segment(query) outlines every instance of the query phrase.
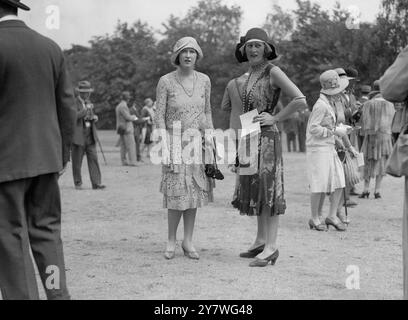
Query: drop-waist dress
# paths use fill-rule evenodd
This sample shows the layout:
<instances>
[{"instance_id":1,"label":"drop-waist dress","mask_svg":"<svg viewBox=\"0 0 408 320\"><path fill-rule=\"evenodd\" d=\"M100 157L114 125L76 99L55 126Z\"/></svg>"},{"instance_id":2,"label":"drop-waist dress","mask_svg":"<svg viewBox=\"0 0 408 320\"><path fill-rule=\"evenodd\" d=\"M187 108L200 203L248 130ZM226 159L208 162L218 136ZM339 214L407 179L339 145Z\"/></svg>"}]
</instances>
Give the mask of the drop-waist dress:
<instances>
[{"instance_id":1,"label":"drop-waist dress","mask_svg":"<svg viewBox=\"0 0 408 320\"><path fill-rule=\"evenodd\" d=\"M210 103L210 96L211 86L210 79L204 74L194 71L193 91L189 92L183 87L177 77L176 70L162 77L159 82L157 88L155 123L156 128L166 130L168 134L168 148L170 157L168 163L162 165L162 176L160 190L163 195L163 204L164 208L183 211L200 207L213 201L213 189L215 185L214 181L205 175L205 167L203 163L187 163L183 160L182 151L189 142L183 140L181 136L189 129L195 129L200 130L213 128Z\"/></svg>"},{"instance_id":2,"label":"drop-waist dress","mask_svg":"<svg viewBox=\"0 0 408 320\"><path fill-rule=\"evenodd\" d=\"M286 209L286 202L284 196L284 179L281 137L278 129L276 125L262 127L261 132L258 136L258 169L256 173L252 175L241 175L239 180L238 193L237 199L234 203L234 207L238 209L241 215L257 216L262 214L262 210L267 210L271 216L284 214ZM257 79L251 88L248 87L248 79L243 90L243 111L246 112L257 109L259 113L267 112L273 115L278 102L281 90L273 85L271 78L271 71L275 66L269 63L260 71Z\"/></svg>"}]
</instances>

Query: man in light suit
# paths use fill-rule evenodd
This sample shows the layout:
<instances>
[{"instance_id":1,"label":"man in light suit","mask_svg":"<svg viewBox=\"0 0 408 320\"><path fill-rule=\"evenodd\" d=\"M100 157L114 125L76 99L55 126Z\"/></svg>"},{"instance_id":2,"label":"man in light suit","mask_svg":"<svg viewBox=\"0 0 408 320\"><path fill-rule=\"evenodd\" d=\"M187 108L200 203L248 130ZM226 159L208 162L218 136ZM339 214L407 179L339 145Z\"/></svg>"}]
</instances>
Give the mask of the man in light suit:
<instances>
[{"instance_id":1,"label":"man in light suit","mask_svg":"<svg viewBox=\"0 0 408 320\"><path fill-rule=\"evenodd\" d=\"M239 77L231 80L227 85L224 94L221 106L221 110L231 113L230 114L229 128L235 130L235 139L236 149L238 149L238 143L240 136L240 132L241 126L240 117L243 113L242 97L242 93L244 85L249 75L247 72ZM232 206L236 201L238 184L239 180L239 175L236 171L236 180L233 197Z\"/></svg>"},{"instance_id":2,"label":"man in light suit","mask_svg":"<svg viewBox=\"0 0 408 320\"><path fill-rule=\"evenodd\" d=\"M130 92L124 91L122 94L122 100L118 105L115 110L116 114L117 132L120 137L120 152L122 165L127 166L137 166L136 147L134 135L134 129L133 122L139 119L135 115L131 115L129 109L128 104L130 100Z\"/></svg>"},{"instance_id":3,"label":"man in light suit","mask_svg":"<svg viewBox=\"0 0 408 320\"><path fill-rule=\"evenodd\" d=\"M90 177L93 189L105 189L105 186L101 184L101 172L98 160L96 144L98 141L97 129L95 124L98 119L97 115L95 114L93 105L90 101L90 95L93 90L90 83L87 81L80 81L76 90L78 94L76 101L77 103L77 121L74 136L72 150L72 164L74 183L76 189L82 189L82 183L81 168L84 154L86 154Z\"/></svg>"},{"instance_id":4,"label":"man in light suit","mask_svg":"<svg viewBox=\"0 0 408 320\"><path fill-rule=\"evenodd\" d=\"M76 111L73 90L66 69L66 63L61 49L51 40L30 29L17 16L17 9L29 10L29 8L18 0L0 0L0 148L1 152L0 161L0 288L2 299L39 299L39 295L34 268L30 253L32 253L48 299L70 299L66 283L65 267L61 234L61 211L60 192L58 182L59 174L67 164L76 118Z\"/></svg>"}]
</instances>

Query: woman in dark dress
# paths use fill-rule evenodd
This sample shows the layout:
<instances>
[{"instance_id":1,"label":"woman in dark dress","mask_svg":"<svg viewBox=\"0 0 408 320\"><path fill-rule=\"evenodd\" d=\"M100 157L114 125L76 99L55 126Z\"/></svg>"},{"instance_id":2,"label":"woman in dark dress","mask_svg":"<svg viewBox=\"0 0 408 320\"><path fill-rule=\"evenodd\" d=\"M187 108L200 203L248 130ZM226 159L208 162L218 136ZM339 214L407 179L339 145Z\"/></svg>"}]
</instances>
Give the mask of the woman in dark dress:
<instances>
[{"instance_id":1,"label":"woman in dark dress","mask_svg":"<svg viewBox=\"0 0 408 320\"><path fill-rule=\"evenodd\" d=\"M236 56L239 62L249 61L249 76L244 86L242 97L244 113L257 109L260 115L254 118L254 122L260 122L261 132L255 139L258 145L255 152L258 160L256 173L251 175L243 175L244 164L240 163L240 180L238 190L238 200L235 206L242 215L257 216L258 226L256 239L247 252L241 253L240 257L251 258L257 257L249 266L254 267L265 267L270 261L273 265L278 257L277 240L279 216L285 213L286 205L284 195L283 168L281 138L276 124L288 118L295 112L307 108L305 96L280 68L267 61L277 59L276 50L269 40L266 32L259 28L253 28L248 31L245 37L241 37L241 42L237 45ZM275 108L278 103L281 91L292 99L290 103L280 111L276 113Z\"/></svg>"}]
</instances>

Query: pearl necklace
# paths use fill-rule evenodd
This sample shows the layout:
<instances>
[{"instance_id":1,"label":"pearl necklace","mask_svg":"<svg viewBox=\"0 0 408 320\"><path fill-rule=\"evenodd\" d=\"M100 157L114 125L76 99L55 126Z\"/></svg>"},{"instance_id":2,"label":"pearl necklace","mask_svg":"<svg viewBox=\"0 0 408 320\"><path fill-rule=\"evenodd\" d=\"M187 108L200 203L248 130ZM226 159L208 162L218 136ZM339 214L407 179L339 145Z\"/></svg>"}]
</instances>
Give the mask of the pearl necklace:
<instances>
[{"instance_id":1,"label":"pearl necklace","mask_svg":"<svg viewBox=\"0 0 408 320\"><path fill-rule=\"evenodd\" d=\"M253 66L250 67L250 73L246 81L244 86L244 90L242 98L242 102L244 114L245 113L249 111L249 107L252 105L253 101L253 93L256 86L259 81L262 77L264 72L265 67L268 65L268 61L265 61L257 65ZM255 77L256 80L254 82L249 91L248 90L249 80L250 82L251 77Z\"/></svg>"},{"instance_id":2,"label":"pearl necklace","mask_svg":"<svg viewBox=\"0 0 408 320\"><path fill-rule=\"evenodd\" d=\"M176 70L175 76L176 80L180 85L183 89L187 96L191 98L193 96L195 88L196 78L196 74L194 71L193 76L193 87L191 93L184 87L179 78L178 75L177 71Z\"/></svg>"}]
</instances>

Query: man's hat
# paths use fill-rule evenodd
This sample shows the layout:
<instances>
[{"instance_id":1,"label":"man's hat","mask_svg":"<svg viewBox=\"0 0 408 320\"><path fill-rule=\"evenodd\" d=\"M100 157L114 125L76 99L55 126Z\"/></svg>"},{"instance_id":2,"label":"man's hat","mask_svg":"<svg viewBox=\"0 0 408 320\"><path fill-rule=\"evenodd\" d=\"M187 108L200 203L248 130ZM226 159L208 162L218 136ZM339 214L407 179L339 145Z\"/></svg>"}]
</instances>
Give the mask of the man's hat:
<instances>
[{"instance_id":1,"label":"man's hat","mask_svg":"<svg viewBox=\"0 0 408 320\"><path fill-rule=\"evenodd\" d=\"M360 91L361 89L361 93L365 94L369 94L370 93L372 89L371 86L367 85L362 85Z\"/></svg>"},{"instance_id":2,"label":"man's hat","mask_svg":"<svg viewBox=\"0 0 408 320\"><path fill-rule=\"evenodd\" d=\"M260 28L251 28L246 34L246 35L240 38L240 42L236 46L235 56L239 63L249 61L245 53L245 45L250 42L255 41L259 41L264 43L266 47L267 51L267 60L273 60L278 57L275 46L271 42L268 38L266 31Z\"/></svg>"},{"instance_id":3,"label":"man's hat","mask_svg":"<svg viewBox=\"0 0 408 320\"><path fill-rule=\"evenodd\" d=\"M88 81L81 81L78 83L78 87L75 89L79 92L90 93L94 91L94 90L91 86L90 82Z\"/></svg>"},{"instance_id":4,"label":"man's hat","mask_svg":"<svg viewBox=\"0 0 408 320\"><path fill-rule=\"evenodd\" d=\"M0 2L7 4L13 7L19 8L27 11L31 9L30 8L24 4L19 1L21 0L0 0Z\"/></svg>"}]
</instances>

